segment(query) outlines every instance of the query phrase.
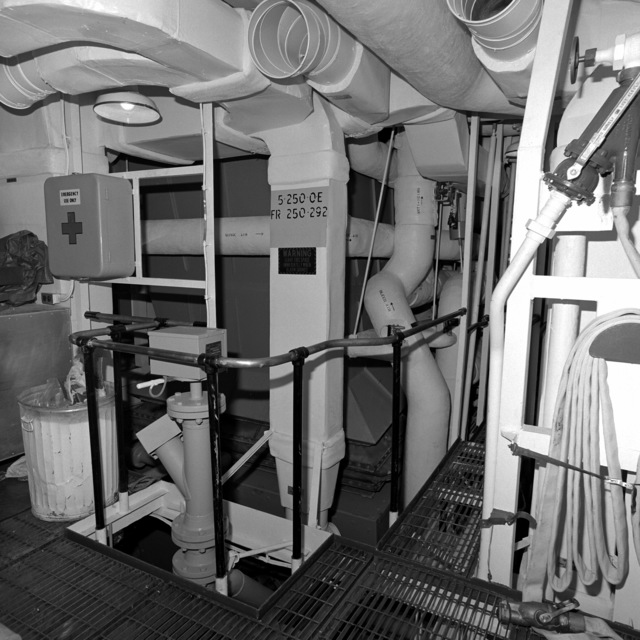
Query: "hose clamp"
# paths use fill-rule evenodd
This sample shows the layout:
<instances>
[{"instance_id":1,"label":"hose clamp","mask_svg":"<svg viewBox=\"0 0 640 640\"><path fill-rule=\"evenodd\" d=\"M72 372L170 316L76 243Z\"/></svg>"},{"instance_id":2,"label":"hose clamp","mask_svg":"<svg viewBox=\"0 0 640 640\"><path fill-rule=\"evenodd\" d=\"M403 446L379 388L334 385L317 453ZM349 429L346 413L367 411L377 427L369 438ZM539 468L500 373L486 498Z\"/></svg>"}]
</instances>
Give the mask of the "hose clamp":
<instances>
[{"instance_id":1,"label":"hose clamp","mask_svg":"<svg viewBox=\"0 0 640 640\"><path fill-rule=\"evenodd\" d=\"M609 484L618 486L622 487L625 491L634 491L634 485L617 478L611 478L607 476L604 479L605 482Z\"/></svg>"}]
</instances>

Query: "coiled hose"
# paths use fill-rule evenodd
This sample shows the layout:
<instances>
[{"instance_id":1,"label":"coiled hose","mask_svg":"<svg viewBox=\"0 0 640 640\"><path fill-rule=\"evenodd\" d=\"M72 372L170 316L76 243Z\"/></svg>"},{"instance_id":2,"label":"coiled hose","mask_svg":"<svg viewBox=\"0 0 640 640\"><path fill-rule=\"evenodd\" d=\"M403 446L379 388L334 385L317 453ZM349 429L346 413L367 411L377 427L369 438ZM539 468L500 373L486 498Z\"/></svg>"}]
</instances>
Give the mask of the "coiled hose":
<instances>
[{"instance_id":1,"label":"coiled hose","mask_svg":"<svg viewBox=\"0 0 640 640\"><path fill-rule=\"evenodd\" d=\"M566 362L561 381L554 413L550 456L572 466L580 468L583 472L559 466L550 471L547 481L555 484L550 486L556 497L552 519L551 540L547 554L547 574L550 585L558 594L568 589L574 575L574 567L581 582L586 585L593 584L601 574L610 585L620 585L628 574L628 533L624 497L624 486L610 482L610 489L616 552L610 553L607 546L602 509L604 485L600 470L599 414L602 413L602 426L609 478L621 481L621 471L612 405L607 384L607 365L604 359L591 357L589 350L595 338L605 330L620 324L640 324L640 309L623 309L598 317L579 336ZM640 517L636 511L633 515L633 535L636 552L640 561ZM566 567L558 573L558 558L561 551L566 557ZM563 540L567 543L561 550Z\"/></svg>"}]
</instances>

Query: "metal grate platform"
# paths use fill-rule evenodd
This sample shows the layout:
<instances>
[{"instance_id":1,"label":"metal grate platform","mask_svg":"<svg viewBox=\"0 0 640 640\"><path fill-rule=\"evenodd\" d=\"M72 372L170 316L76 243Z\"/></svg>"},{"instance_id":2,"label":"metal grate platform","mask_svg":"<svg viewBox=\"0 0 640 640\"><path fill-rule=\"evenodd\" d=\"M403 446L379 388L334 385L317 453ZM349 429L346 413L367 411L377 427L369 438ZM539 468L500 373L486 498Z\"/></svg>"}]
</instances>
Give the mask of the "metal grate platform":
<instances>
[{"instance_id":1,"label":"metal grate platform","mask_svg":"<svg viewBox=\"0 0 640 640\"><path fill-rule=\"evenodd\" d=\"M118 552L98 552L92 547L59 536L60 529L35 520L28 513L0 522L0 621L26 639L111 640L278 640L405 640L467 638L494 640L526 640L540 637L534 631L502 625L494 614L501 599L517 599L517 594L511 590L465 577L454 571L469 572L475 561L483 450L482 444L464 443L458 446L376 550L334 536L269 602L269 609L254 615L208 593L193 589L161 571L148 572ZM625 629L619 634L627 640L640 637Z\"/></svg>"},{"instance_id":2,"label":"metal grate platform","mask_svg":"<svg viewBox=\"0 0 640 640\"><path fill-rule=\"evenodd\" d=\"M295 582L286 593L265 616L264 621L290 638L304 640L308 638L317 638L320 625L330 616L337 605L343 600L355 581L368 565L371 555L370 551L335 540L330 548L298 574Z\"/></svg>"},{"instance_id":3,"label":"metal grate platform","mask_svg":"<svg viewBox=\"0 0 640 640\"><path fill-rule=\"evenodd\" d=\"M73 638L79 640L116 639L120 640L165 639L178 640L196 638L227 640L256 637L273 638L283 637L258 622L221 606L172 583L65 539L58 539L27 555L17 562L0 570L0 622L22 635L23 640L46 638Z\"/></svg>"},{"instance_id":4,"label":"metal grate platform","mask_svg":"<svg viewBox=\"0 0 640 640\"><path fill-rule=\"evenodd\" d=\"M0 521L0 568L11 563L34 550L43 546L62 534L64 523L60 524L54 523L46 523L35 519L30 513L26 512L5 520Z\"/></svg>"},{"instance_id":5,"label":"metal grate platform","mask_svg":"<svg viewBox=\"0 0 640 640\"><path fill-rule=\"evenodd\" d=\"M442 568L464 576L472 575L476 564L479 550L479 530L482 508L484 445L476 442L460 442L454 447L438 470L426 485L423 491L404 512L378 545L379 550L425 566Z\"/></svg>"},{"instance_id":6,"label":"metal grate platform","mask_svg":"<svg viewBox=\"0 0 640 640\"><path fill-rule=\"evenodd\" d=\"M322 637L333 640L383 640L406 638L424 639L476 638L505 639L526 638L526 633L518 636L519 630L501 624L495 615L496 608L503 596L490 589L481 587L463 579L428 568L413 565L399 559L376 557L358 584L335 614Z\"/></svg>"}]
</instances>

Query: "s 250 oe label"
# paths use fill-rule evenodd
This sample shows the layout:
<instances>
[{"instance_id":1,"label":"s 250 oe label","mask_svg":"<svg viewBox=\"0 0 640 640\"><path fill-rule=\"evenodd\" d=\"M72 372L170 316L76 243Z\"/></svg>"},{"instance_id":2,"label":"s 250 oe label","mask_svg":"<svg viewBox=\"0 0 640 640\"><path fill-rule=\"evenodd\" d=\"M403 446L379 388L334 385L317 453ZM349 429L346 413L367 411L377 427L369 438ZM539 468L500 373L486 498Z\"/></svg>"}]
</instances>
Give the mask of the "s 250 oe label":
<instances>
[{"instance_id":1,"label":"s 250 oe label","mask_svg":"<svg viewBox=\"0 0 640 640\"><path fill-rule=\"evenodd\" d=\"M317 247L326 245L326 225L330 212L329 192L328 188L304 188L306 189L272 191L271 196L270 223L271 247Z\"/></svg>"}]
</instances>

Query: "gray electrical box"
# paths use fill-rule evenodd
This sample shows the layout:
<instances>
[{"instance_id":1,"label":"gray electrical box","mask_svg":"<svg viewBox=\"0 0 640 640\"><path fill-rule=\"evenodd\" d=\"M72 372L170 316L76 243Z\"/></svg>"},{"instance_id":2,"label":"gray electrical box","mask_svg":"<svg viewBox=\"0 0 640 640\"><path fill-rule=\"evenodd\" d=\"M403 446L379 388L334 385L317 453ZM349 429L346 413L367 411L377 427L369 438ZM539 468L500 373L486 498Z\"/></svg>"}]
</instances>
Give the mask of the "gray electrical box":
<instances>
[{"instance_id":1,"label":"gray electrical box","mask_svg":"<svg viewBox=\"0 0 640 640\"><path fill-rule=\"evenodd\" d=\"M45 204L50 270L56 277L79 279L106 279L131 276L134 271L134 234L132 188L128 180L101 174L76 174L49 178L44 183Z\"/></svg>"},{"instance_id":2,"label":"gray electrical box","mask_svg":"<svg viewBox=\"0 0 640 640\"><path fill-rule=\"evenodd\" d=\"M185 353L195 355L206 353L216 356L227 357L227 338L225 329L185 326L178 326L149 332L149 346L152 348ZM183 379L203 380L206 376L203 370L196 366L172 363L158 360L151 357L151 374Z\"/></svg>"}]
</instances>

